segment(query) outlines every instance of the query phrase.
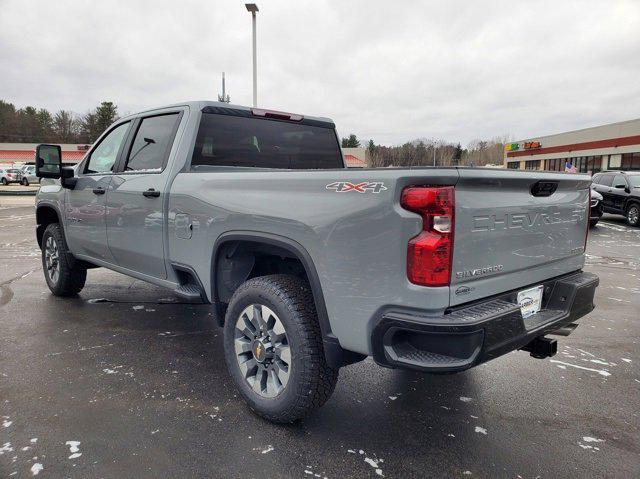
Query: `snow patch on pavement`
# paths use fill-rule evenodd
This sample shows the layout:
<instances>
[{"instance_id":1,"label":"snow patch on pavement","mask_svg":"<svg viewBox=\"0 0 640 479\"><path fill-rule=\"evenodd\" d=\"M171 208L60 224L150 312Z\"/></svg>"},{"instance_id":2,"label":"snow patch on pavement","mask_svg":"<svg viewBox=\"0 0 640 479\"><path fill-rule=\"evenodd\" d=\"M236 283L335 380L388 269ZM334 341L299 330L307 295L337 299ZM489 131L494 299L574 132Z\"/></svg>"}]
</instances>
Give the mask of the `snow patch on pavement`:
<instances>
[{"instance_id":1,"label":"snow patch on pavement","mask_svg":"<svg viewBox=\"0 0 640 479\"><path fill-rule=\"evenodd\" d=\"M611 373L605 370L590 368L585 367L552 359L550 362L553 363L562 365L593 372L605 377L611 376Z\"/></svg>"},{"instance_id":2,"label":"snow patch on pavement","mask_svg":"<svg viewBox=\"0 0 640 479\"><path fill-rule=\"evenodd\" d=\"M584 438L583 436L583 441L589 443L593 442L597 443L604 442L604 441L605 440L592 437L586 436Z\"/></svg>"},{"instance_id":3,"label":"snow patch on pavement","mask_svg":"<svg viewBox=\"0 0 640 479\"><path fill-rule=\"evenodd\" d=\"M5 442L1 448L0 446L0 455L2 455L6 452L13 452L14 450L10 442Z\"/></svg>"},{"instance_id":4,"label":"snow patch on pavement","mask_svg":"<svg viewBox=\"0 0 640 479\"><path fill-rule=\"evenodd\" d=\"M71 454L68 459L75 459L81 456L83 454L79 452L79 445L82 443L79 441L66 441L65 445L68 445L70 450Z\"/></svg>"}]
</instances>

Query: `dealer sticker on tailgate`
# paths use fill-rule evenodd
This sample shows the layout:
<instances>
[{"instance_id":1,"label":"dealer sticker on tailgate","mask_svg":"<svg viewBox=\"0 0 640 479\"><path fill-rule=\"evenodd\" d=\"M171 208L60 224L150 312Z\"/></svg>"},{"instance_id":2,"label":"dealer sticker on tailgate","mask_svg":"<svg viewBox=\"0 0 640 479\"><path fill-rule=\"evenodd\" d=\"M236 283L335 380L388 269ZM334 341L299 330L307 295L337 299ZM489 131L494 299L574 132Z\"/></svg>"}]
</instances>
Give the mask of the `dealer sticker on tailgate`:
<instances>
[{"instance_id":1,"label":"dealer sticker on tailgate","mask_svg":"<svg viewBox=\"0 0 640 479\"><path fill-rule=\"evenodd\" d=\"M519 292L517 296L517 301L520 306L523 319L525 319L539 312L542 304L543 286L540 285L535 287L525 290Z\"/></svg>"}]
</instances>

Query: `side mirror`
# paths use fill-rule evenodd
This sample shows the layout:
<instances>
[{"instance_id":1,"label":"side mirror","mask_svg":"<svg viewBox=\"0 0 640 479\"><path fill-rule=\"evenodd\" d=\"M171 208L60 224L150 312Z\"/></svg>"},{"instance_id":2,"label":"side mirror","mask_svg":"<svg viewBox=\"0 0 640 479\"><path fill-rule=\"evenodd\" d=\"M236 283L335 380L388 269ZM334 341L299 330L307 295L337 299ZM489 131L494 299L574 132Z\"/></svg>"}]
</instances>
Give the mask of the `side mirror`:
<instances>
[{"instance_id":1,"label":"side mirror","mask_svg":"<svg viewBox=\"0 0 640 479\"><path fill-rule=\"evenodd\" d=\"M35 159L36 171L36 176L40 178L52 178L56 179L60 178L62 174L61 147L57 145L43 144L39 144L36 149Z\"/></svg>"},{"instance_id":2,"label":"side mirror","mask_svg":"<svg viewBox=\"0 0 640 479\"><path fill-rule=\"evenodd\" d=\"M614 187L614 188L619 189L626 189L626 185L622 184L616 184Z\"/></svg>"}]
</instances>

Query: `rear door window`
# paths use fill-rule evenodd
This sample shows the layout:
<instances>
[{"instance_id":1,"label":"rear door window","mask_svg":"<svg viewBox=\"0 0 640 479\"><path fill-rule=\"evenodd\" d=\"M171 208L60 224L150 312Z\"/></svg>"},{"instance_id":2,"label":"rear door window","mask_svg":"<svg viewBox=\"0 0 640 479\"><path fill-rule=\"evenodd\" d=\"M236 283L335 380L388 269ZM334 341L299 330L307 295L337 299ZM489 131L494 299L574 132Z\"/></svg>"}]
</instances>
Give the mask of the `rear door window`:
<instances>
[{"instance_id":1,"label":"rear door window","mask_svg":"<svg viewBox=\"0 0 640 479\"><path fill-rule=\"evenodd\" d=\"M344 167L341 152L335 131L332 127L317 126L301 123L249 117L207 113L203 113L192 158L192 169L199 171L208 167L226 166L289 169L324 169Z\"/></svg>"},{"instance_id":2,"label":"rear door window","mask_svg":"<svg viewBox=\"0 0 640 479\"><path fill-rule=\"evenodd\" d=\"M125 171L134 171L150 173L161 172L166 162L175 134L179 118L179 113L177 113L143 118L139 126L127 157L127 162L125 167Z\"/></svg>"}]
</instances>

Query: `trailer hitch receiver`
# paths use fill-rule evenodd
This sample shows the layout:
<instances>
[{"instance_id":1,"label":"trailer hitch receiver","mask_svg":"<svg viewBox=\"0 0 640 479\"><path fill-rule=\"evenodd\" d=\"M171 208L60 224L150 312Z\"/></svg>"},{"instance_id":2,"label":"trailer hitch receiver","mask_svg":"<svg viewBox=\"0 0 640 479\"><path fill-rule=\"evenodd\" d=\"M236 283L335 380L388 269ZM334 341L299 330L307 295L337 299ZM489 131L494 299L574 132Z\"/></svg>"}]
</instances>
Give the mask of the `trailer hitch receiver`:
<instances>
[{"instance_id":1,"label":"trailer hitch receiver","mask_svg":"<svg viewBox=\"0 0 640 479\"><path fill-rule=\"evenodd\" d=\"M531 356L538 359L542 359L554 356L557 352L557 341L543 336L536 338L529 343L520 349L529 352Z\"/></svg>"}]
</instances>

